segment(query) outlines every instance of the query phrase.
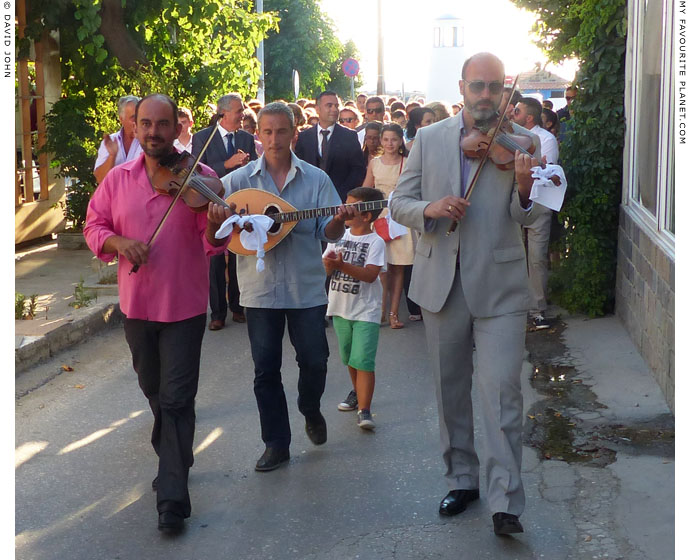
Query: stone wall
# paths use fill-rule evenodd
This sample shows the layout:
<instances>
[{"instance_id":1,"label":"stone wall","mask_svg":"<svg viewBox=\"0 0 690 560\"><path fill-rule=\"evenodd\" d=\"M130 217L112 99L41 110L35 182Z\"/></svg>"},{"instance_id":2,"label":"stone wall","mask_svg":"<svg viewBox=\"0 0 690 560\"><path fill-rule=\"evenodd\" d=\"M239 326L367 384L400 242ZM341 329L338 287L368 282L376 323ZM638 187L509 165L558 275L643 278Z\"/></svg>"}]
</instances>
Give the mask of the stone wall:
<instances>
[{"instance_id":1,"label":"stone wall","mask_svg":"<svg viewBox=\"0 0 690 560\"><path fill-rule=\"evenodd\" d=\"M622 320L643 357L653 372L665 396L670 408L674 411L675 379L674 363L675 359L675 261L645 233L644 229L631 217L626 206L621 206L618 239L618 257L616 287L616 313Z\"/></svg>"}]
</instances>

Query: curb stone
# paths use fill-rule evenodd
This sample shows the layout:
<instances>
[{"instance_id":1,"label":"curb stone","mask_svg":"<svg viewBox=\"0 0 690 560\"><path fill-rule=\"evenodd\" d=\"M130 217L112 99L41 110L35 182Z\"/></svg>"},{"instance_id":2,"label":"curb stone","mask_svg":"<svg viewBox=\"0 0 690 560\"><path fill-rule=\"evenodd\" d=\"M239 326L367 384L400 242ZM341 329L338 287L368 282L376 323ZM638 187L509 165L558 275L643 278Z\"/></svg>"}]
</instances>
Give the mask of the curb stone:
<instances>
[{"instance_id":1,"label":"curb stone","mask_svg":"<svg viewBox=\"0 0 690 560\"><path fill-rule=\"evenodd\" d=\"M51 357L63 350L86 340L92 335L107 328L111 328L120 324L124 317L120 309L119 302L98 304L83 310L80 316L35 339L31 340L15 349L15 376Z\"/></svg>"}]
</instances>

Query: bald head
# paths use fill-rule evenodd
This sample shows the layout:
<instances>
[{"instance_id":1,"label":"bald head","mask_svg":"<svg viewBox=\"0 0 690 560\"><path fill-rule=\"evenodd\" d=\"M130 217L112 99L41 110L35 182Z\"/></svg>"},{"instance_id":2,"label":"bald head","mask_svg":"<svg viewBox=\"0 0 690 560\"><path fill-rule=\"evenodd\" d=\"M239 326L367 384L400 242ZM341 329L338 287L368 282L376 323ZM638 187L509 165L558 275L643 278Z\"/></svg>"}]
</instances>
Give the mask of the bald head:
<instances>
[{"instance_id":1,"label":"bald head","mask_svg":"<svg viewBox=\"0 0 690 560\"><path fill-rule=\"evenodd\" d=\"M488 52L481 52L473 55L464 62L461 73L462 80L467 80L467 73L471 65L473 66L478 64L491 66L500 69L501 76L505 76L504 66L501 60L493 54Z\"/></svg>"},{"instance_id":2,"label":"bald head","mask_svg":"<svg viewBox=\"0 0 690 560\"><path fill-rule=\"evenodd\" d=\"M497 111L500 105L503 93L505 76L503 63L494 55L490 53L478 53L467 59L462 67L462 78L459 82L459 87L465 104L466 114L476 121L485 121L491 118Z\"/></svg>"}]
</instances>

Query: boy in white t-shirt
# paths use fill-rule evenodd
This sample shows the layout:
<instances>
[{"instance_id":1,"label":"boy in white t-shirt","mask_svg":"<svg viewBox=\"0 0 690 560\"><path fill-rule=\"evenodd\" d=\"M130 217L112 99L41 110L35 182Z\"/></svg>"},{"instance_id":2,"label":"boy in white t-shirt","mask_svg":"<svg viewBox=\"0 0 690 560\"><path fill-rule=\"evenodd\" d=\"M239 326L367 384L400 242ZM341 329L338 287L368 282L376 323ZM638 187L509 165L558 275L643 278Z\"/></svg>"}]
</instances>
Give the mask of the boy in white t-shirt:
<instances>
[{"instance_id":1,"label":"boy in white t-shirt","mask_svg":"<svg viewBox=\"0 0 690 560\"><path fill-rule=\"evenodd\" d=\"M371 225L381 212L382 208L374 210L358 211L354 217L345 223L349 227L339 242L328 244L323 256L324 267L330 278L329 300L327 315L333 316L333 324L338 340L341 359L348 368L354 389L343 402L338 405L339 410L358 410L357 423L360 428L372 430L375 426L370 411L375 382L375 360L379 334L382 297L382 286L378 275L385 262L385 241L371 230ZM380 190L368 187L359 187L349 191L346 203L364 203L384 200L384 195Z\"/></svg>"}]
</instances>

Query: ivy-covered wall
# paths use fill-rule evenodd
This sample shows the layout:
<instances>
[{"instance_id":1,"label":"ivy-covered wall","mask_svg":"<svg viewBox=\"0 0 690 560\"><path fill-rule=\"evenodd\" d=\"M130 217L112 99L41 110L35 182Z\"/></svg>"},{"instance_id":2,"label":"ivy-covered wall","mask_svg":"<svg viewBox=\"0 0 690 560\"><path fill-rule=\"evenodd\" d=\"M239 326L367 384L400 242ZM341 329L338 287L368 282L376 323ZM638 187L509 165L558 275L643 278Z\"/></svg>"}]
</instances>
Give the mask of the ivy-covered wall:
<instances>
[{"instance_id":1,"label":"ivy-covered wall","mask_svg":"<svg viewBox=\"0 0 690 560\"><path fill-rule=\"evenodd\" d=\"M613 312L615 297L617 231L622 182L623 151L625 132L624 99L627 16L625 0L512 0L519 6L538 13L536 29L541 38L539 45L553 62L576 56L582 63L575 79L578 93L570 108L571 115L566 136L561 146L561 159L568 181L566 200L558 217L565 230L556 248L562 255L561 264L552 271L550 285L553 299L568 310L595 316Z\"/></svg>"}]
</instances>

